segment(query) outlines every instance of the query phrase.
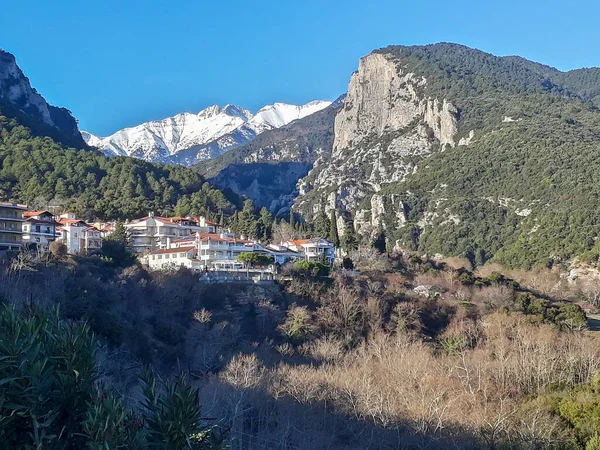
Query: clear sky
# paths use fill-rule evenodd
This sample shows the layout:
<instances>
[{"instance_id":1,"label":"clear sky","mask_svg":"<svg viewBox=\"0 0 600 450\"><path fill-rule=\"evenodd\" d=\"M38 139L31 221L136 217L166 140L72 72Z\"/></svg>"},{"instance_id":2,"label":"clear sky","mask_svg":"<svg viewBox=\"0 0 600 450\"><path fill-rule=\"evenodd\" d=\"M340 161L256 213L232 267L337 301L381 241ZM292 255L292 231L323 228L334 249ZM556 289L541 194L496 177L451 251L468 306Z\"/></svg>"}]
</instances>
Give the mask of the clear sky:
<instances>
[{"instance_id":1,"label":"clear sky","mask_svg":"<svg viewBox=\"0 0 600 450\"><path fill-rule=\"evenodd\" d=\"M593 0L566 1L548 0L459 1L345 0L256 0L252 1L186 0L105 0L91 1L59 0L4 1L0 8L0 47L15 54L19 64L34 85L51 103L69 108L80 122L80 128L102 136L124 127L186 111L195 112L209 105L232 103L255 111L262 106L277 101L300 104L315 99L333 99L345 91L350 74L357 68L359 58L374 49L393 44L423 44L443 41L456 42L501 55L516 54L566 70L584 66L600 66L600 2Z\"/></svg>"}]
</instances>

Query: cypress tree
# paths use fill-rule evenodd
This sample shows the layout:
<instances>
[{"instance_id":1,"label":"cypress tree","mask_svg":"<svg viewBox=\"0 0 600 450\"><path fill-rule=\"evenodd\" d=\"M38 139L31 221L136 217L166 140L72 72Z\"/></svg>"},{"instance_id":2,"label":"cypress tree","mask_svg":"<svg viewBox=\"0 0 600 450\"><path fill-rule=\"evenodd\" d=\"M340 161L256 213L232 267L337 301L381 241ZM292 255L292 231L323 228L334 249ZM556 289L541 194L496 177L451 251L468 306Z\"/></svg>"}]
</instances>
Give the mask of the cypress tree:
<instances>
[{"instance_id":1,"label":"cypress tree","mask_svg":"<svg viewBox=\"0 0 600 450\"><path fill-rule=\"evenodd\" d=\"M329 241L333 243L335 247L339 247L340 245L340 241L338 233L337 226L336 213L334 208L331 212L330 226Z\"/></svg>"}]
</instances>

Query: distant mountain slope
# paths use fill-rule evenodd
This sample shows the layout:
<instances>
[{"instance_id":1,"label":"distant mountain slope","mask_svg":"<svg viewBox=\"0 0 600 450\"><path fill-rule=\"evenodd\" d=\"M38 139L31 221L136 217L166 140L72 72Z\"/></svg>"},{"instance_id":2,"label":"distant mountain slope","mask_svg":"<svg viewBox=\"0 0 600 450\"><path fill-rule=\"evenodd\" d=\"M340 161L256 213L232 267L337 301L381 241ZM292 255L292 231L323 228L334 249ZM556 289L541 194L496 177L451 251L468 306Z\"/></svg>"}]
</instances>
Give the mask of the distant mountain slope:
<instances>
[{"instance_id":1,"label":"distant mountain slope","mask_svg":"<svg viewBox=\"0 0 600 450\"><path fill-rule=\"evenodd\" d=\"M68 110L50 105L31 85L29 80L18 66L14 55L0 49L0 104L6 116L13 117L28 125L33 133L40 136L49 136L67 144L82 147L86 146L78 130L76 121Z\"/></svg>"},{"instance_id":2,"label":"distant mountain slope","mask_svg":"<svg viewBox=\"0 0 600 450\"><path fill-rule=\"evenodd\" d=\"M249 143L231 150L215 158L203 161L194 168L221 189L230 189L239 195L251 198L257 206L267 206L275 214L281 214L288 210L297 194L296 185L297 181L306 176L315 163L329 158L333 142L333 126L335 117L343 101L339 99L325 109L293 122L285 126L262 133Z\"/></svg>"},{"instance_id":3,"label":"distant mountain slope","mask_svg":"<svg viewBox=\"0 0 600 450\"><path fill-rule=\"evenodd\" d=\"M347 97L335 120L335 136L330 160L316 166L301 183L294 207L309 219L318 210L336 209L353 220L355 228L366 238L383 229L391 246L407 245L429 254L464 255L479 263L492 259L514 266L549 265L579 255L596 258L600 252L600 201L600 112L596 106L600 89L600 69L586 69L564 72L516 57L498 57L454 43L413 47L394 46L376 51L362 59L350 82Z\"/></svg>"},{"instance_id":4,"label":"distant mountain slope","mask_svg":"<svg viewBox=\"0 0 600 450\"><path fill-rule=\"evenodd\" d=\"M231 104L221 108L216 104L196 114L184 113L166 119L144 123L135 127L123 129L105 138L100 138L84 131L83 135L89 145L96 146L109 156L119 155L136 157L148 161L188 165L217 156L230 149L250 141L264 131L275 129L327 107L331 102L314 101L305 105L299 106L281 103L265 106L254 115L249 111Z\"/></svg>"},{"instance_id":5,"label":"distant mountain slope","mask_svg":"<svg viewBox=\"0 0 600 450\"><path fill-rule=\"evenodd\" d=\"M89 219L124 219L144 215L151 211L163 214L207 214L221 212L232 213L236 206L220 191L215 189L193 170L178 166L164 166L126 157L109 158L90 148L83 142L75 121L67 110L49 105L29 84L28 80L16 64L13 55L0 51L0 199L24 202L35 208L51 205L74 211ZM237 199L233 196L231 200L235 203Z\"/></svg>"}]
</instances>

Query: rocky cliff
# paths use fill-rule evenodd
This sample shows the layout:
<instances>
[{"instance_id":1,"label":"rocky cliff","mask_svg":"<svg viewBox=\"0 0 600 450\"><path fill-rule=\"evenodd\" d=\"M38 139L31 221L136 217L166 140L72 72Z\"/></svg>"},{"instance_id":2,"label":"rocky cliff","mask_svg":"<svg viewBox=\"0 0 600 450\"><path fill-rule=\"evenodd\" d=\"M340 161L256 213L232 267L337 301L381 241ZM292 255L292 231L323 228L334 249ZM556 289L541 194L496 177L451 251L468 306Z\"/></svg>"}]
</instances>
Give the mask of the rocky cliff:
<instances>
[{"instance_id":1,"label":"rocky cliff","mask_svg":"<svg viewBox=\"0 0 600 450\"><path fill-rule=\"evenodd\" d=\"M50 105L31 85L29 80L18 66L15 58L12 54L0 49L0 105L7 116L18 115L20 120L27 123L36 134L47 135L80 148L85 146L78 129L76 121L68 110Z\"/></svg>"},{"instance_id":2,"label":"rocky cliff","mask_svg":"<svg viewBox=\"0 0 600 450\"><path fill-rule=\"evenodd\" d=\"M428 79L405 69L393 55L385 53L373 53L361 59L358 70L352 75L344 103L335 119L335 136L330 159L315 166L305 179L300 180L298 186L300 195L296 200L296 208L306 216L312 216L320 210L328 211L334 208L355 217L355 227L364 233L370 233L385 225L380 217L390 208L394 208L397 219L395 226L401 226L404 221L402 203L398 196L387 196L379 193L385 184L403 181L406 175L414 171L421 160L446 146L454 146L457 132L457 110L448 98L428 98L423 93Z\"/></svg>"}]
</instances>

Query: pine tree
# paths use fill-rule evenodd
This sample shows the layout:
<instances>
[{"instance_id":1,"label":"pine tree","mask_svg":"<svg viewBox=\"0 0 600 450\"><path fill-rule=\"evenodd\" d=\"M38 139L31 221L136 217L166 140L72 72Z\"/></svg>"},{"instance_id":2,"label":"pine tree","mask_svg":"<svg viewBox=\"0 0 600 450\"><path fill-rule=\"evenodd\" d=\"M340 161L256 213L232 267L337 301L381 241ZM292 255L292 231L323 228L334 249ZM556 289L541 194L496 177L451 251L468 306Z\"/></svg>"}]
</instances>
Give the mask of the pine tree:
<instances>
[{"instance_id":1,"label":"pine tree","mask_svg":"<svg viewBox=\"0 0 600 450\"><path fill-rule=\"evenodd\" d=\"M330 236L331 230L331 222L327 215L324 211L320 211L315 219L314 228L314 233L316 237L322 237L326 238L326 237Z\"/></svg>"},{"instance_id":2,"label":"pine tree","mask_svg":"<svg viewBox=\"0 0 600 450\"><path fill-rule=\"evenodd\" d=\"M262 240L269 241L272 239L273 218L272 216L266 207L262 207L260 211L259 216L259 236Z\"/></svg>"},{"instance_id":3,"label":"pine tree","mask_svg":"<svg viewBox=\"0 0 600 450\"><path fill-rule=\"evenodd\" d=\"M340 245L340 241L338 233L337 226L336 213L334 208L331 212L330 227L329 240L333 243L335 247L339 247Z\"/></svg>"}]
</instances>

